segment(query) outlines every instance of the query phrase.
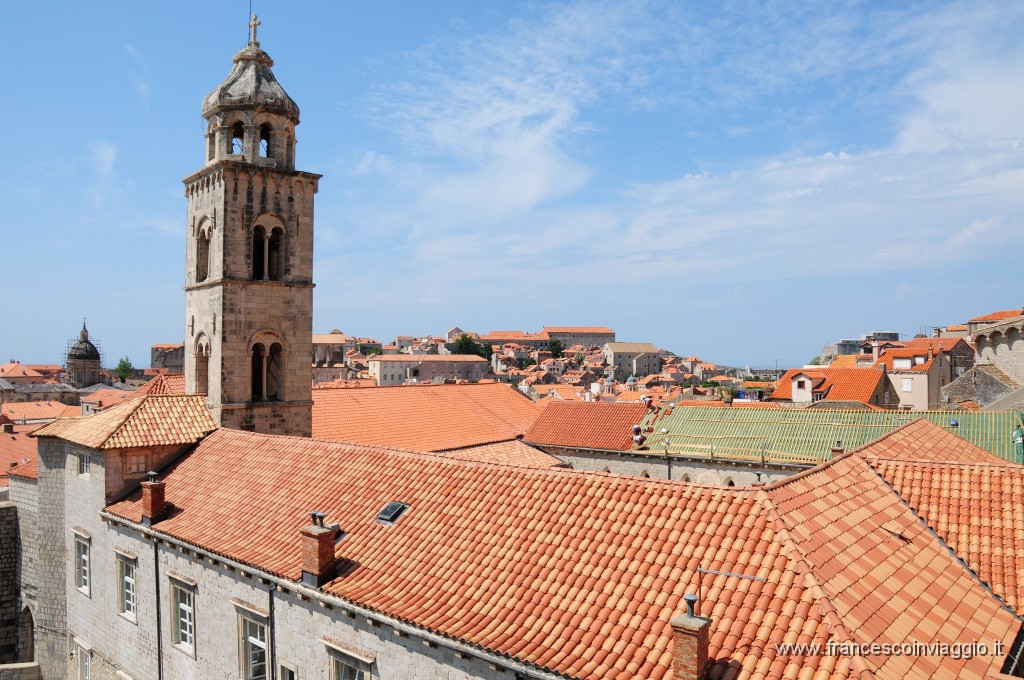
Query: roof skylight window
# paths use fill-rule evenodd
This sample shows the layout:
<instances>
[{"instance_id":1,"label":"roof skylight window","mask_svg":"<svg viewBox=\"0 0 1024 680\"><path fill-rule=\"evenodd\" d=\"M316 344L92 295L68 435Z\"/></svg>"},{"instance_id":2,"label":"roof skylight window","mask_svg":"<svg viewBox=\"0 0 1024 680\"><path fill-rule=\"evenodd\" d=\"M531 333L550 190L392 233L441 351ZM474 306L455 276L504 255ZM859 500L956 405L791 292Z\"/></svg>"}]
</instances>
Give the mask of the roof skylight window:
<instances>
[{"instance_id":1,"label":"roof skylight window","mask_svg":"<svg viewBox=\"0 0 1024 680\"><path fill-rule=\"evenodd\" d=\"M390 525L394 524L410 506L400 502L394 501L388 503L377 516L377 522Z\"/></svg>"}]
</instances>

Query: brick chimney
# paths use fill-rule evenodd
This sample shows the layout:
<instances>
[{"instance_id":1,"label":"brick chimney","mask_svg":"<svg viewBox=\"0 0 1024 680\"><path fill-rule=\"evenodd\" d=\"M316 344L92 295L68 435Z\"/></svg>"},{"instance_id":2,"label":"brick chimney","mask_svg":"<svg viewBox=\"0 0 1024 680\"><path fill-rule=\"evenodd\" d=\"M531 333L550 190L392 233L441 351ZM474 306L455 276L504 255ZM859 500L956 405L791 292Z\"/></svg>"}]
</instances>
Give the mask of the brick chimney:
<instances>
[{"instance_id":1,"label":"brick chimney","mask_svg":"<svg viewBox=\"0 0 1024 680\"><path fill-rule=\"evenodd\" d=\"M157 472L149 472L149 481L141 483L142 491L142 522L144 526L149 526L163 519L166 513L165 492L165 482L156 481Z\"/></svg>"},{"instance_id":2,"label":"brick chimney","mask_svg":"<svg viewBox=\"0 0 1024 680\"><path fill-rule=\"evenodd\" d=\"M333 525L329 527L324 526L324 513L313 510L310 514L312 523L300 530L301 538L302 566L301 581L304 585L316 588L322 585L333 576L335 539L338 532L338 527Z\"/></svg>"},{"instance_id":3,"label":"brick chimney","mask_svg":"<svg viewBox=\"0 0 1024 680\"><path fill-rule=\"evenodd\" d=\"M696 595L688 594L683 597L687 603L688 611L671 619L670 624L673 630L673 669L672 680L698 680L703 677L708 661L709 630L712 620L695 615L694 606L698 599Z\"/></svg>"}]
</instances>

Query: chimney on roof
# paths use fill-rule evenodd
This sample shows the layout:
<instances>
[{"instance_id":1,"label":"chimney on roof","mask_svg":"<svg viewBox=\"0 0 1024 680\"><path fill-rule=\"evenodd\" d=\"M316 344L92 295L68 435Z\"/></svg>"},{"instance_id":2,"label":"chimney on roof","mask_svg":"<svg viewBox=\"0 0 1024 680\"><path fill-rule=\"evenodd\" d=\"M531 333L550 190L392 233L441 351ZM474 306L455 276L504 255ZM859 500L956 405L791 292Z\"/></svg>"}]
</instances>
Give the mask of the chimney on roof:
<instances>
[{"instance_id":1,"label":"chimney on roof","mask_svg":"<svg viewBox=\"0 0 1024 680\"><path fill-rule=\"evenodd\" d=\"M844 449L841 440L837 440L834 446L830 448L831 453L831 457L834 458L844 453Z\"/></svg>"},{"instance_id":2,"label":"chimney on roof","mask_svg":"<svg viewBox=\"0 0 1024 680\"><path fill-rule=\"evenodd\" d=\"M165 491L165 482L156 481L156 472L148 471L149 481L142 483L142 524L147 527L163 519L166 514Z\"/></svg>"},{"instance_id":3,"label":"chimney on roof","mask_svg":"<svg viewBox=\"0 0 1024 680\"><path fill-rule=\"evenodd\" d=\"M880 356L880 343L876 340L871 340L872 357L873 361L877 362Z\"/></svg>"},{"instance_id":4,"label":"chimney on roof","mask_svg":"<svg viewBox=\"0 0 1024 680\"><path fill-rule=\"evenodd\" d=\"M712 620L695 615L695 605L699 596L687 593L684 597L687 604L688 611L671 619L670 624L673 630L673 669L672 680L698 680L702 678L708 662L709 631Z\"/></svg>"},{"instance_id":5,"label":"chimney on roof","mask_svg":"<svg viewBox=\"0 0 1024 680\"><path fill-rule=\"evenodd\" d=\"M301 543L302 563L301 582L307 586L317 588L330 580L334 565L334 553L335 539L339 528L335 525L324 527L324 513L316 511L310 511L311 524L301 529Z\"/></svg>"}]
</instances>

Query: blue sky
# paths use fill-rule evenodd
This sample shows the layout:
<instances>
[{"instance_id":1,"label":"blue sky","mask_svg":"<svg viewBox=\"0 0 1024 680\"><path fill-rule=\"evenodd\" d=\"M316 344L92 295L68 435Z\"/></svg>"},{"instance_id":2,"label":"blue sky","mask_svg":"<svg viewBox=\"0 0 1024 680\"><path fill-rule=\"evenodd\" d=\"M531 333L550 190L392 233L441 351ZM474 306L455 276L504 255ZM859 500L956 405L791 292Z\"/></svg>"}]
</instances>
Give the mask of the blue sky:
<instances>
[{"instance_id":1,"label":"blue sky","mask_svg":"<svg viewBox=\"0 0 1024 680\"><path fill-rule=\"evenodd\" d=\"M812 358L824 342L881 328L913 333L1024 304L1024 4L1016 2L818 3L767 2L349 3L256 1L262 45L275 60L275 74L302 110L296 166L324 175L317 198L314 329L380 338L443 333L447 328L539 330L543 325L604 325L616 329L620 340L644 341L727 365L798 365ZM248 2L123 3L6 3L2 13L0 53L6 71L5 162L0 170L4 308L0 334L0 361L57 362L84 315L112 365L120 355L147 367L150 344L182 341L185 204L180 180L202 166L204 143L200 101L230 72L231 58L246 42Z\"/></svg>"}]
</instances>

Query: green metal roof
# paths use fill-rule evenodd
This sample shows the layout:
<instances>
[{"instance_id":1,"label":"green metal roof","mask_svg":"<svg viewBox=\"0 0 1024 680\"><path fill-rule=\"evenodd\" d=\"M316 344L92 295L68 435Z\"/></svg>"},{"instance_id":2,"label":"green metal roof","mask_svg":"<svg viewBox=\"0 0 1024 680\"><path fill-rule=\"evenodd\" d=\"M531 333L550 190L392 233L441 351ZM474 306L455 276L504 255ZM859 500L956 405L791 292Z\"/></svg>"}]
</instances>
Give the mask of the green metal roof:
<instances>
[{"instance_id":1,"label":"green metal roof","mask_svg":"<svg viewBox=\"0 0 1024 680\"><path fill-rule=\"evenodd\" d=\"M830 449L840 441L843 449L848 451L868 443L918 418L925 418L989 452L1010 461L1014 460L1011 434L1022 416L1014 411L975 412L927 411L863 411L857 410L745 408L687 406L654 411L647 416L643 425L651 428L646 445L653 454L665 451L663 428L668 429L669 453L736 459L760 460L764 451L764 459L771 462L814 463L830 459ZM957 428L950 425L952 420L959 422Z\"/></svg>"}]
</instances>

